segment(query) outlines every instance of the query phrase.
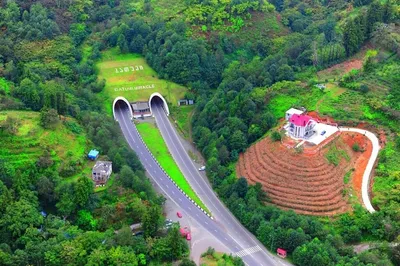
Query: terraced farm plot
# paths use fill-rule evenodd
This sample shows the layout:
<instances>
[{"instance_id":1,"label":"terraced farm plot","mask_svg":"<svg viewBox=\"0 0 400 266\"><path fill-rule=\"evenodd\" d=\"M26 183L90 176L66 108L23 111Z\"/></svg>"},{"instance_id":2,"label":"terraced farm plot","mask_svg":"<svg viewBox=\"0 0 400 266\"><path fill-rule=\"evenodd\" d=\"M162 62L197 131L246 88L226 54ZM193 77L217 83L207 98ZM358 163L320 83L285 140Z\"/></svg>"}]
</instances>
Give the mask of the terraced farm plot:
<instances>
[{"instance_id":1,"label":"terraced farm plot","mask_svg":"<svg viewBox=\"0 0 400 266\"><path fill-rule=\"evenodd\" d=\"M347 195L343 192L347 189L344 183L344 177L357 159L358 155L351 151L351 148L342 141L340 137L329 144L319 151L311 154L301 153L297 153L292 149L288 149L279 142L273 142L268 136L249 148L245 153L240 155L239 161L236 168L238 176L242 176L246 177L250 184L261 183L272 203L283 209L292 209L299 213L308 215L329 216L347 212L350 208ZM349 161L343 156L336 167L334 164L329 163L325 155L332 145L335 145L338 150L346 151L350 156Z\"/></svg>"},{"instance_id":2,"label":"terraced farm plot","mask_svg":"<svg viewBox=\"0 0 400 266\"><path fill-rule=\"evenodd\" d=\"M16 135L1 133L0 143L1 147L0 152L0 160L8 162L15 167L22 167L29 163L34 163L42 156L45 149L50 150L51 158L56 164L65 161L79 161L85 156L85 152L88 148L88 143L85 134L74 134L65 126L61 123L53 130L44 130L39 124L39 112L11 111L4 111L0 113L0 124L4 122L8 116L13 116L18 122Z\"/></svg>"},{"instance_id":3,"label":"terraced farm plot","mask_svg":"<svg viewBox=\"0 0 400 266\"><path fill-rule=\"evenodd\" d=\"M147 64L144 58L137 54L119 54L117 49L113 48L102 53L102 60L95 65L99 69L98 80L106 79L106 86L100 94L103 100L105 107L109 114L112 114L112 104L115 98L119 96L125 97L129 101L147 101L152 93L159 92L171 105L177 105L177 101L183 98L186 91L185 87L169 81L159 79L156 72Z\"/></svg>"}]
</instances>

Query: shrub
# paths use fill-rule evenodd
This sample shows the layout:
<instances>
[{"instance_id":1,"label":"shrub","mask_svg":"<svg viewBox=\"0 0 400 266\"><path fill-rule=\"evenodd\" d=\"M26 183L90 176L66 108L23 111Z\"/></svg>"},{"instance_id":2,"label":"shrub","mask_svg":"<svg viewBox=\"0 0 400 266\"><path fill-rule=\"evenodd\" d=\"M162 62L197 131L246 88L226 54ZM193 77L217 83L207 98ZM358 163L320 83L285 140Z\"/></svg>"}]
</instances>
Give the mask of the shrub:
<instances>
[{"instance_id":1,"label":"shrub","mask_svg":"<svg viewBox=\"0 0 400 266\"><path fill-rule=\"evenodd\" d=\"M360 145L359 147L358 143L354 143L352 146L353 151L358 152L360 151Z\"/></svg>"},{"instance_id":2,"label":"shrub","mask_svg":"<svg viewBox=\"0 0 400 266\"><path fill-rule=\"evenodd\" d=\"M299 146L295 148L295 151L298 155L299 154L303 153L304 149L303 146Z\"/></svg>"},{"instance_id":3,"label":"shrub","mask_svg":"<svg viewBox=\"0 0 400 266\"><path fill-rule=\"evenodd\" d=\"M362 84L359 89L360 91L361 92L365 94L366 93L369 91L369 87L367 85L363 84Z\"/></svg>"},{"instance_id":4,"label":"shrub","mask_svg":"<svg viewBox=\"0 0 400 266\"><path fill-rule=\"evenodd\" d=\"M273 131L275 132L272 132L271 137L272 140L275 141L280 141L282 138L281 134L277 131Z\"/></svg>"}]
</instances>

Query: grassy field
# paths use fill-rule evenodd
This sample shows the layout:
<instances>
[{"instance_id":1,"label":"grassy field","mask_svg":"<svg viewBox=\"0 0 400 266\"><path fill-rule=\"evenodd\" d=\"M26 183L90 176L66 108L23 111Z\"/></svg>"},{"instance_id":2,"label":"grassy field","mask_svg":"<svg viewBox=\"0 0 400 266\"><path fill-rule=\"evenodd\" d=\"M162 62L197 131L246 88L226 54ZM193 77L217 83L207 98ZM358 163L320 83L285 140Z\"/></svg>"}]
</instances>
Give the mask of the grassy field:
<instances>
[{"instance_id":1,"label":"grassy field","mask_svg":"<svg viewBox=\"0 0 400 266\"><path fill-rule=\"evenodd\" d=\"M172 118L175 120L178 127L183 134L185 138L189 138L190 136L190 131L191 123L190 125L191 119L191 115L194 109L194 105L186 105L188 106L184 106L174 107L172 110Z\"/></svg>"},{"instance_id":2,"label":"grassy field","mask_svg":"<svg viewBox=\"0 0 400 266\"><path fill-rule=\"evenodd\" d=\"M140 123L136 125L144 141L148 147L160 164L168 174L188 196L196 202L200 206L208 212L208 210L195 193L192 189L177 165L174 160L172 156L169 152L166 144L163 139L161 134L154 124L148 123Z\"/></svg>"},{"instance_id":3,"label":"grassy field","mask_svg":"<svg viewBox=\"0 0 400 266\"><path fill-rule=\"evenodd\" d=\"M85 153L89 150L89 143L84 133L75 134L61 122L55 130L47 130L42 128L39 123L39 112L15 111L4 111L0 113L0 123L3 123L10 115L18 120L18 128L15 135L1 134L0 143L1 147L0 152L0 159L8 162L16 168L22 167L28 163L34 163L43 155L43 151L47 148L50 152L52 159L57 165L64 161L69 161L84 162Z\"/></svg>"},{"instance_id":4,"label":"grassy field","mask_svg":"<svg viewBox=\"0 0 400 266\"><path fill-rule=\"evenodd\" d=\"M100 94L103 102L108 113L112 115L112 104L115 98L119 96L123 96L130 101L144 101L148 100L150 95L155 92L159 92L170 104L177 105L177 101L183 97L187 88L172 82L159 79L156 72L147 64L144 58L137 54L120 54L117 48L113 48L102 53L102 59L96 65L98 72L98 77L100 80L105 79L106 83L105 89Z\"/></svg>"}]
</instances>

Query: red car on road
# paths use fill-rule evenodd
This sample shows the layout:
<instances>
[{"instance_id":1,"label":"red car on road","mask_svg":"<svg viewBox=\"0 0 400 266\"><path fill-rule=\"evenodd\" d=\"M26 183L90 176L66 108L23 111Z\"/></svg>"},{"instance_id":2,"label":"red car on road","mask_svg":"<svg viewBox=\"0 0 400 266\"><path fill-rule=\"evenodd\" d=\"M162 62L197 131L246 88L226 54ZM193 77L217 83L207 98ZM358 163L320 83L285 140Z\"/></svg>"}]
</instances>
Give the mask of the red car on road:
<instances>
[{"instance_id":1,"label":"red car on road","mask_svg":"<svg viewBox=\"0 0 400 266\"><path fill-rule=\"evenodd\" d=\"M182 218L182 213L178 211L177 214L178 217L181 218Z\"/></svg>"},{"instance_id":2,"label":"red car on road","mask_svg":"<svg viewBox=\"0 0 400 266\"><path fill-rule=\"evenodd\" d=\"M186 238L187 240L191 240L191 234L189 233L187 233Z\"/></svg>"}]
</instances>

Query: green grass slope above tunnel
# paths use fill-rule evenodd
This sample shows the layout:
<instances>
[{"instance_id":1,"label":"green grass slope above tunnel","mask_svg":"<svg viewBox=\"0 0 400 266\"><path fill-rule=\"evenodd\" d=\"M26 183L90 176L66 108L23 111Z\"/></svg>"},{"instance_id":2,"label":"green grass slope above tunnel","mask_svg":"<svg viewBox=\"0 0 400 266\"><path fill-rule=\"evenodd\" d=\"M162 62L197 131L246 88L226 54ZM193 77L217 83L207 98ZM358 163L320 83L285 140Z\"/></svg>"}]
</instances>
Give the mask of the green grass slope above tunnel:
<instances>
[{"instance_id":1,"label":"green grass slope above tunnel","mask_svg":"<svg viewBox=\"0 0 400 266\"><path fill-rule=\"evenodd\" d=\"M138 101L147 101L152 93L158 92L166 99L169 104L176 105L178 100L184 98L186 88L170 81L159 79L157 73L149 66L141 55L135 54L123 54L119 53L118 48L112 48L102 53L102 59L96 65L98 72L98 80L106 80L105 88L100 93L105 109L112 115L112 104L115 98L119 96L125 97L129 102Z\"/></svg>"},{"instance_id":2,"label":"green grass slope above tunnel","mask_svg":"<svg viewBox=\"0 0 400 266\"><path fill-rule=\"evenodd\" d=\"M206 207L191 187L180 170L169 151L167 146L163 139L161 134L154 124L150 123L138 123L136 126L144 141L154 156L163 168L167 173L187 195L201 207L210 214L210 213Z\"/></svg>"}]
</instances>

